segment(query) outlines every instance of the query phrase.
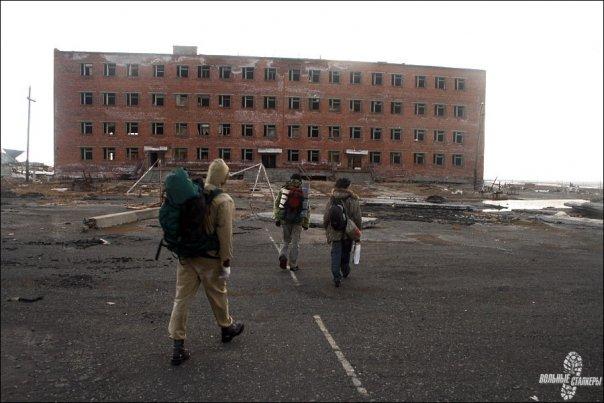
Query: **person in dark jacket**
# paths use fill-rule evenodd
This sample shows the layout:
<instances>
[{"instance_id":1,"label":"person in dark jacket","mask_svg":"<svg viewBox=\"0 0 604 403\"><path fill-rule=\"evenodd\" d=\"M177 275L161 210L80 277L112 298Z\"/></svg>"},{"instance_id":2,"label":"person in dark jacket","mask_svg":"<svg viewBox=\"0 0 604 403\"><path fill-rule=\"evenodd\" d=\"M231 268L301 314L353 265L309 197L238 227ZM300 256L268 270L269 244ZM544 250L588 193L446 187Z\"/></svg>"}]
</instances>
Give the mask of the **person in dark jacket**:
<instances>
[{"instance_id":1,"label":"person in dark jacket","mask_svg":"<svg viewBox=\"0 0 604 403\"><path fill-rule=\"evenodd\" d=\"M330 225L329 218L329 211L334 202L341 202L347 217L355 223L358 228L362 228L362 220L359 199L357 195L349 189L350 181L348 178L340 178L336 182L330 198L328 200L323 219L323 226L326 231L327 242L331 244L331 268L333 276L333 280L336 287L340 287L342 277L347 278L350 272L350 256L353 244L353 240L348 238L344 231L337 231Z\"/></svg>"}]
</instances>

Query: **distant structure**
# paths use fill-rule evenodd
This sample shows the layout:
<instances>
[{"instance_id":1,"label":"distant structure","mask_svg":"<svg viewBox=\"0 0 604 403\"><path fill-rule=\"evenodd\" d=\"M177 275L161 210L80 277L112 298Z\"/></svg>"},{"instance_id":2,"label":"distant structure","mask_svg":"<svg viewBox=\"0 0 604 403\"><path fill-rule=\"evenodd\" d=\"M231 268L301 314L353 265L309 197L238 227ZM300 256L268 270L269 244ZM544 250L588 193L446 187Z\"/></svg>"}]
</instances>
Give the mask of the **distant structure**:
<instances>
[{"instance_id":1,"label":"distant structure","mask_svg":"<svg viewBox=\"0 0 604 403\"><path fill-rule=\"evenodd\" d=\"M180 166L203 170L212 159L222 157L236 170L261 162L271 171L301 171L313 176L368 174L379 177L450 182L483 182L484 138L483 128L486 73L482 70L365 62L236 56L199 55L195 46L175 46L172 54L111 53L60 51L54 52L55 172L58 176L80 176L84 174L115 177L125 174L136 174L153 165Z\"/></svg>"}]
</instances>

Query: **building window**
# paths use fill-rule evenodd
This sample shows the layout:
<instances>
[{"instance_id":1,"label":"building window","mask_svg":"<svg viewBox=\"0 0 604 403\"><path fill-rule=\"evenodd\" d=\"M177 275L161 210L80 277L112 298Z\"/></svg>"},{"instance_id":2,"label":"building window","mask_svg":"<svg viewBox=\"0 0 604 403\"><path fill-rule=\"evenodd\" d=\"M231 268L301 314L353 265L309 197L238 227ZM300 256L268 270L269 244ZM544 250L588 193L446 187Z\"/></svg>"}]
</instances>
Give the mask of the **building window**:
<instances>
[{"instance_id":1,"label":"building window","mask_svg":"<svg viewBox=\"0 0 604 403\"><path fill-rule=\"evenodd\" d=\"M155 135L163 135L164 133L164 123L158 122L152 122L152 134Z\"/></svg>"},{"instance_id":2,"label":"building window","mask_svg":"<svg viewBox=\"0 0 604 403\"><path fill-rule=\"evenodd\" d=\"M403 85L403 76L400 74L392 74L391 77L391 82L392 86L396 86L399 87Z\"/></svg>"},{"instance_id":3,"label":"building window","mask_svg":"<svg viewBox=\"0 0 604 403\"><path fill-rule=\"evenodd\" d=\"M320 70L309 70L309 82L314 83L319 83L320 81Z\"/></svg>"},{"instance_id":4,"label":"building window","mask_svg":"<svg viewBox=\"0 0 604 403\"><path fill-rule=\"evenodd\" d=\"M291 138L298 138L300 133L300 126L298 125L289 125L288 128L288 137Z\"/></svg>"},{"instance_id":5,"label":"building window","mask_svg":"<svg viewBox=\"0 0 604 403\"><path fill-rule=\"evenodd\" d=\"M231 66L220 66L219 69L219 75L220 79L230 79L231 75Z\"/></svg>"},{"instance_id":6,"label":"building window","mask_svg":"<svg viewBox=\"0 0 604 403\"><path fill-rule=\"evenodd\" d=\"M254 128L253 124L242 124L241 127L241 132L243 137L253 137L254 133Z\"/></svg>"},{"instance_id":7,"label":"building window","mask_svg":"<svg viewBox=\"0 0 604 403\"><path fill-rule=\"evenodd\" d=\"M340 112L341 110L341 100L339 99L338 99L333 98L329 99L329 111L334 112Z\"/></svg>"},{"instance_id":8,"label":"building window","mask_svg":"<svg viewBox=\"0 0 604 403\"><path fill-rule=\"evenodd\" d=\"M224 136L229 136L231 133L231 125L226 123L221 123L223 124L219 124L218 129L218 134Z\"/></svg>"},{"instance_id":9,"label":"building window","mask_svg":"<svg viewBox=\"0 0 604 403\"><path fill-rule=\"evenodd\" d=\"M316 97L313 97L309 98L309 110L314 111L319 111L320 109L320 98Z\"/></svg>"},{"instance_id":10,"label":"building window","mask_svg":"<svg viewBox=\"0 0 604 403\"><path fill-rule=\"evenodd\" d=\"M288 105L289 109L298 110L300 109L300 98L298 97L290 97L288 100Z\"/></svg>"},{"instance_id":11,"label":"building window","mask_svg":"<svg viewBox=\"0 0 604 403\"><path fill-rule=\"evenodd\" d=\"M153 72L154 77L164 77L165 73L164 74L165 70L164 65L154 65L153 68L154 69Z\"/></svg>"},{"instance_id":12,"label":"building window","mask_svg":"<svg viewBox=\"0 0 604 403\"><path fill-rule=\"evenodd\" d=\"M229 148L219 148L218 150L219 158L220 158L226 161L230 161L231 157L231 149Z\"/></svg>"},{"instance_id":13,"label":"building window","mask_svg":"<svg viewBox=\"0 0 604 403\"><path fill-rule=\"evenodd\" d=\"M197 160L209 160L209 149L207 148L197 148Z\"/></svg>"},{"instance_id":14,"label":"building window","mask_svg":"<svg viewBox=\"0 0 604 403\"><path fill-rule=\"evenodd\" d=\"M299 150L289 149L291 150L287 150L287 156L288 162L298 162L299 160Z\"/></svg>"},{"instance_id":15,"label":"building window","mask_svg":"<svg viewBox=\"0 0 604 403\"><path fill-rule=\"evenodd\" d=\"M421 165L425 163L425 154L423 153L414 153L414 164L419 165Z\"/></svg>"},{"instance_id":16,"label":"building window","mask_svg":"<svg viewBox=\"0 0 604 403\"><path fill-rule=\"evenodd\" d=\"M441 130L434 130L434 142L444 142L445 138L445 131Z\"/></svg>"},{"instance_id":17,"label":"building window","mask_svg":"<svg viewBox=\"0 0 604 403\"><path fill-rule=\"evenodd\" d=\"M139 149L137 148L126 148L126 158L129 160L138 160L139 158Z\"/></svg>"},{"instance_id":18,"label":"building window","mask_svg":"<svg viewBox=\"0 0 604 403\"><path fill-rule=\"evenodd\" d=\"M307 129L308 129L308 137L311 138L319 138L319 126L313 125L309 125Z\"/></svg>"},{"instance_id":19,"label":"building window","mask_svg":"<svg viewBox=\"0 0 604 403\"><path fill-rule=\"evenodd\" d=\"M423 129L414 129L414 141L421 142L423 142L425 138L425 132L427 132Z\"/></svg>"},{"instance_id":20,"label":"building window","mask_svg":"<svg viewBox=\"0 0 604 403\"><path fill-rule=\"evenodd\" d=\"M426 106L426 104L422 103L415 103L415 115L420 116L426 115L425 114Z\"/></svg>"},{"instance_id":21,"label":"building window","mask_svg":"<svg viewBox=\"0 0 604 403\"><path fill-rule=\"evenodd\" d=\"M426 86L426 77L424 76L416 76L415 79L416 88L425 88Z\"/></svg>"},{"instance_id":22,"label":"building window","mask_svg":"<svg viewBox=\"0 0 604 403\"><path fill-rule=\"evenodd\" d=\"M434 107L434 115L437 117L444 117L445 115L446 110L445 105L441 104L435 104Z\"/></svg>"},{"instance_id":23,"label":"building window","mask_svg":"<svg viewBox=\"0 0 604 403\"><path fill-rule=\"evenodd\" d=\"M455 107L454 105L454 116L457 118L464 118L466 117L466 113L465 106L456 105Z\"/></svg>"},{"instance_id":24,"label":"building window","mask_svg":"<svg viewBox=\"0 0 604 403\"><path fill-rule=\"evenodd\" d=\"M391 102L391 113L394 114L402 114L402 102L394 101L396 102Z\"/></svg>"},{"instance_id":25,"label":"building window","mask_svg":"<svg viewBox=\"0 0 604 403\"><path fill-rule=\"evenodd\" d=\"M353 84L361 84L361 72L351 72L350 75L350 83Z\"/></svg>"},{"instance_id":26,"label":"building window","mask_svg":"<svg viewBox=\"0 0 604 403\"><path fill-rule=\"evenodd\" d=\"M80 93L80 101L82 105L92 105L93 103L93 94L90 92L84 92Z\"/></svg>"},{"instance_id":27,"label":"building window","mask_svg":"<svg viewBox=\"0 0 604 403\"><path fill-rule=\"evenodd\" d=\"M245 162L249 162L253 161L253 150L251 149L242 149L241 152L241 160Z\"/></svg>"},{"instance_id":28,"label":"building window","mask_svg":"<svg viewBox=\"0 0 604 403\"><path fill-rule=\"evenodd\" d=\"M369 155L370 163L376 165L381 163L381 152L370 152Z\"/></svg>"},{"instance_id":29,"label":"building window","mask_svg":"<svg viewBox=\"0 0 604 403\"><path fill-rule=\"evenodd\" d=\"M210 77L210 66L208 65L200 65L197 70L198 76L198 78L205 79L209 79Z\"/></svg>"},{"instance_id":30,"label":"building window","mask_svg":"<svg viewBox=\"0 0 604 403\"><path fill-rule=\"evenodd\" d=\"M197 126L197 134L200 136L209 136L210 134L210 125L207 123L198 123Z\"/></svg>"},{"instance_id":31,"label":"building window","mask_svg":"<svg viewBox=\"0 0 604 403\"><path fill-rule=\"evenodd\" d=\"M350 138L353 139L361 139L361 127L350 127Z\"/></svg>"},{"instance_id":32,"label":"building window","mask_svg":"<svg viewBox=\"0 0 604 403\"><path fill-rule=\"evenodd\" d=\"M139 93L127 93L126 96L126 102L127 106L138 106L139 102Z\"/></svg>"},{"instance_id":33,"label":"building window","mask_svg":"<svg viewBox=\"0 0 604 403\"><path fill-rule=\"evenodd\" d=\"M445 157L444 154L438 153L440 154L433 154L433 164L439 166L444 166Z\"/></svg>"},{"instance_id":34,"label":"building window","mask_svg":"<svg viewBox=\"0 0 604 403\"><path fill-rule=\"evenodd\" d=\"M130 77L138 77L139 75L139 65L137 64L127 64L127 76Z\"/></svg>"},{"instance_id":35,"label":"building window","mask_svg":"<svg viewBox=\"0 0 604 403\"><path fill-rule=\"evenodd\" d=\"M319 157L320 155L319 150L308 150L308 162L319 162Z\"/></svg>"},{"instance_id":36,"label":"building window","mask_svg":"<svg viewBox=\"0 0 604 403\"><path fill-rule=\"evenodd\" d=\"M188 76L189 67L186 65L177 65L177 77L182 78L187 78Z\"/></svg>"},{"instance_id":37,"label":"building window","mask_svg":"<svg viewBox=\"0 0 604 403\"><path fill-rule=\"evenodd\" d=\"M103 150L103 159L106 160L111 161L115 160L116 155L115 148L111 147L104 147Z\"/></svg>"},{"instance_id":38,"label":"building window","mask_svg":"<svg viewBox=\"0 0 604 403\"><path fill-rule=\"evenodd\" d=\"M231 104L231 99L230 95L219 95L219 106L225 108L230 108Z\"/></svg>"},{"instance_id":39,"label":"building window","mask_svg":"<svg viewBox=\"0 0 604 403\"><path fill-rule=\"evenodd\" d=\"M187 123L178 122L180 123L176 123L176 135L179 136L187 136L188 134L188 127Z\"/></svg>"},{"instance_id":40,"label":"building window","mask_svg":"<svg viewBox=\"0 0 604 403\"><path fill-rule=\"evenodd\" d=\"M371 128L371 139L374 140L381 140L382 129L380 128Z\"/></svg>"},{"instance_id":41,"label":"building window","mask_svg":"<svg viewBox=\"0 0 604 403\"><path fill-rule=\"evenodd\" d=\"M91 76L92 74L92 64L88 63L82 63L80 66L80 72L81 76Z\"/></svg>"},{"instance_id":42,"label":"building window","mask_svg":"<svg viewBox=\"0 0 604 403\"><path fill-rule=\"evenodd\" d=\"M264 137L268 137L272 138L276 137L277 132L276 131L276 125L264 125Z\"/></svg>"},{"instance_id":43,"label":"building window","mask_svg":"<svg viewBox=\"0 0 604 403\"><path fill-rule=\"evenodd\" d=\"M361 112L362 101L360 100L350 100L350 110L353 112Z\"/></svg>"},{"instance_id":44,"label":"building window","mask_svg":"<svg viewBox=\"0 0 604 403\"><path fill-rule=\"evenodd\" d=\"M400 141L402 137L402 129L400 128L392 128L391 131L391 140L396 141Z\"/></svg>"},{"instance_id":45,"label":"building window","mask_svg":"<svg viewBox=\"0 0 604 403\"><path fill-rule=\"evenodd\" d=\"M328 160L330 163L339 164L340 162L340 152L338 151L328 151Z\"/></svg>"},{"instance_id":46,"label":"building window","mask_svg":"<svg viewBox=\"0 0 604 403\"><path fill-rule=\"evenodd\" d=\"M108 76L107 77L116 75L116 64L114 63L105 63L104 66L104 76Z\"/></svg>"},{"instance_id":47,"label":"building window","mask_svg":"<svg viewBox=\"0 0 604 403\"><path fill-rule=\"evenodd\" d=\"M188 152L187 148L174 148L174 160L177 161L187 161L188 159Z\"/></svg>"},{"instance_id":48,"label":"building window","mask_svg":"<svg viewBox=\"0 0 604 403\"><path fill-rule=\"evenodd\" d=\"M340 82L340 72L338 71L330 71L329 74L329 82L333 84L339 84Z\"/></svg>"},{"instance_id":49,"label":"building window","mask_svg":"<svg viewBox=\"0 0 604 403\"><path fill-rule=\"evenodd\" d=\"M340 138L340 126L329 126L328 129L328 134L329 138L334 139Z\"/></svg>"},{"instance_id":50,"label":"building window","mask_svg":"<svg viewBox=\"0 0 604 403\"><path fill-rule=\"evenodd\" d=\"M153 106L164 106L165 96L164 94L155 93L153 94L152 95L152 102Z\"/></svg>"},{"instance_id":51,"label":"building window","mask_svg":"<svg viewBox=\"0 0 604 403\"><path fill-rule=\"evenodd\" d=\"M460 91L465 91L465 79L461 78L456 78L455 81L455 90Z\"/></svg>"},{"instance_id":52,"label":"building window","mask_svg":"<svg viewBox=\"0 0 604 403\"><path fill-rule=\"evenodd\" d=\"M445 90L446 88L446 81L445 77L435 77L435 88L438 89Z\"/></svg>"},{"instance_id":53,"label":"building window","mask_svg":"<svg viewBox=\"0 0 604 403\"><path fill-rule=\"evenodd\" d=\"M393 165L400 165L401 163L401 153L399 152L391 152L390 155L390 164Z\"/></svg>"},{"instance_id":54,"label":"building window","mask_svg":"<svg viewBox=\"0 0 604 403\"><path fill-rule=\"evenodd\" d=\"M458 154L454 154L452 157L452 162L453 166L463 166L464 162L463 156Z\"/></svg>"},{"instance_id":55,"label":"building window","mask_svg":"<svg viewBox=\"0 0 604 403\"><path fill-rule=\"evenodd\" d=\"M300 70L298 69L290 69L289 72L289 81L300 81Z\"/></svg>"},{"instance_id":56,"label":"building window","mask_svg":"<svg viewBox=\"0 0 604 403\"><path fill-rule=\"evenodd\" d=\"M93 126L92 122L81 122L81 134L92 134L93 132Z\"/></svg>"},{"instance_id":57,"label":"building window","mask_svg":"<svg viewBox=\"0 0 604 403\"><path fill-rule=\"evenodd\" d=\"M116 93L103 93L103 105L108 106L115 106L116 104Z\"/></svg>"},{"instance_id":58,"label":"building window","mask_svg":"<svg viewBox=\"0 0 604 403\"><path fill-rule=\"evenodd\" d=\"M374 113L382 113L383 106L383 102L381 101L371 101L371 112Z\"/></svg>"},{"instance_id":59,"label":"building window","mask_svg":"<svg viewBox=\"0 0 604 403\"><path fill-rule=\"evenodd\" d=\"M453 134L453 143L462 144L463 144L463 139L464 135L463 132L458 131L454 131Z\"/></svg>"},{"instance_id":60,"label":"building window","mask_svg":"<svg viewBox=\"0 0 604 403\"><path fill-rule=\"evenodd\" d=\"M372 85L376 86L377 85L382 85L383 83L383 73L372 73Z\"/></svg>"},{"instance_id":61,"label":"building window","mask_svg":"<svg viewBox=\"0 0 604 403\"><path fill-rule=\"evenodd\" d=\"M186 107L188 104L188 95L186 94L177 94L175 95L176 99L176 106L181 107Z\"/></svg>"},{"instance_id":62,"label":"building window","mask_svg":"<svg viewBox=\"0 0 604 403\"><path fill-rule=\"evenodd\" d=\"M254 67L243 67L242 70L242 76L244 80L253 80L254 78Z\"/></svg>"},{"instance_id":63,"label":"building window","mask_svg":"<svg viewBox=\"0 0 604 403\"><path fill-rule=\"evenodd\" d=\"M80 147L81 156L81 160L91 160L93 159L93 155L92 148L88 147L82 147L81 149Z\"/></svg>"},{"instance_id":64,"label":"building window","mask_svg":"<svg viewBox=\"0 0 604 403\"><path fill-rule=\"evenodd\" d=\"M126 122L126 133L127 135L136 136L139 134L139 129L138 122Z\"/></svg>"},{"instance_id":65,"label":"building window","mask_svg":"<svg viewBox=\"0 0 604 403\"><path fill-rule=\"evenodd\" d=\"M103 125L103 132L105 135L109 135L112 136L116 134L116 123L114 122L104 122Z\"/></svg>"},{"instance_id":66,"label":"building window","mask_svg":"<svg viewBox=\"0 0 604 403\"><path fill-rule=\"evenodd\" d=\"M266 81L272 81L276 80L276 68L265 68L264 73L264 77Z\"/></svg>"},{"instance_id":67,"label":"building window","mask_svg":"<svg viewBox=\"0 0 604 403\"><path fill-rule=\"evenodd\" d=\"M250 108L250 109L254 107L254 97L252 96L242 96L242 108Z\"/></svg>"},{"instance_id":68,"label":"building window","mask_svg":"<svg viewBox=\"0 0 604 403\"><path fill-rule=\"evenodd\" d=\"M276 107L276 97L272 96L265 96L264 99L264 109L275 109Z\"/></svg>"},{"instance_id":69,"label":"building window","mask_svg":"<svg viewBox=\"0 0 604 403\"><path fill-rule=\"evenodd\" d=\"M204 94L200 94L198 95L197 96L197 105L200 107L210 107L210 95Z\"/></svg>"}]
</instances>

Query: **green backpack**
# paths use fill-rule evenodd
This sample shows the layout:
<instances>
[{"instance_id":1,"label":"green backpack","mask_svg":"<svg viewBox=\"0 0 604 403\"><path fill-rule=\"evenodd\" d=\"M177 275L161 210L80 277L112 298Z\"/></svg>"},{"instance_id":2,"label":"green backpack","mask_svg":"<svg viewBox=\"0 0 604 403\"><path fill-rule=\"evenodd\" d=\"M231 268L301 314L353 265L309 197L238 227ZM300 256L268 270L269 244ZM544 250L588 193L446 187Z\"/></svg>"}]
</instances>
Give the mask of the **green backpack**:
<instances>
[{"instance_id":1,"label":"green backpack","mask_svg":"<svg viewBox=\"0 0 604 403\"><path fill-rule=\"evenodd\" d=\"M201 256L215 258L206 252L219 250L219 242L216 234L206 234L203 228L203 221L208 212L209 207L214 197L221 193L221 189L216 189L208 194L204 193L203 182L192 181L185 170L180 167L172 171L166 178L164 183L166 195L163 203L159 211L159 221L163 231L163 237L159 244L156 255L158 261L162 246L167 248L179 257L196 257Z\"/></svg>"}]
</instances>

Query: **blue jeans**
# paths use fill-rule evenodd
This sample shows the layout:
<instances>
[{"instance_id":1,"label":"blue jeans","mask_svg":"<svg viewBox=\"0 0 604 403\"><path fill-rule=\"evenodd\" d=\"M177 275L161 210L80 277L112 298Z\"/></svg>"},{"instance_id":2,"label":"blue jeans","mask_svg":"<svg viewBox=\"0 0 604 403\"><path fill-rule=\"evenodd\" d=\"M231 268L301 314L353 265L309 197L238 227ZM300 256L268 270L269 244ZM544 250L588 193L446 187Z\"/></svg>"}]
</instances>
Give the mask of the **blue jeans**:
<instances>
[{"instance_id":1,"label":"blue jeans","mask_svg":"<svg viewBox=\"0 0 604 403\"><path fill-rule=\"evenodd\" d=\"M353 241L349 239L346 239L341 241L333 241L331 244L331 268L334 280L339 280L342 278L342 274L348 275L350 271L350 257Z\"/></svg>"}]
</instances>

